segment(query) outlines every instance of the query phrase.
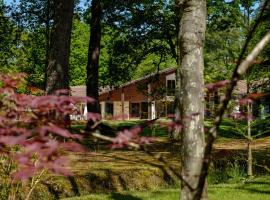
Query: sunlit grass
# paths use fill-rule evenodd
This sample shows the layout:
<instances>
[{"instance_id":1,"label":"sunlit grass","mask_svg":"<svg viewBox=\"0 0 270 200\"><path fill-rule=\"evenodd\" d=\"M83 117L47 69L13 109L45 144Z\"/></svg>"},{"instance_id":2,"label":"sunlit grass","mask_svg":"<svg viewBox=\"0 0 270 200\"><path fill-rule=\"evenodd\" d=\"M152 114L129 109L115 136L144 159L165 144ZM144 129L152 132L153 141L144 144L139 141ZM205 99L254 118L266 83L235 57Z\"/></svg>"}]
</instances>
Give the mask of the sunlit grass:
<instances>
[{"instance_id":1,"label":"sunlit grass","mask_svg":"<svg viewBox=\"0 0 270 200\"><path fill-rule=\"evenodd\" d=\"M262 177L236 184L225 184L209 185L209 199L214 200L246 200L250 199L255 200L265 200L270 199L270 177ZM169 189L163 189L154 191L138 192L127 192L113 193L95 194L79 197L69 198L66 200L166 200L178 200L180 194L178 188L173 188Z\"/></svg>"}]
</instances>

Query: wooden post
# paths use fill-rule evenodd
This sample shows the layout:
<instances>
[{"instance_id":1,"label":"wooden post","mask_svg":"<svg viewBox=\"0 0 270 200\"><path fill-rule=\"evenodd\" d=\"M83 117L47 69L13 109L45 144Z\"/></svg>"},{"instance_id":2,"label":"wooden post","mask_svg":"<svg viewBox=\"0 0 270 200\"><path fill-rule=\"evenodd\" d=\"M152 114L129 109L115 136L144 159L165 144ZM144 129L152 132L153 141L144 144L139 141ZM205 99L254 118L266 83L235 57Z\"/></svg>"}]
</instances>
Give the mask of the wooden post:
<instances>
[{"instance_id":1,"label":"wooden post","mask_svg":"<svg viewBox=\"0 0 270 200\"><path fill-rule=\"evenodd\" d=\"M124 87L122 87L121 90L121 104L122 108L121 106L122 110L122 120L125 120L125 116L124 105L125 100L124 93Z\"/></svg>"},{"instance_id":2,"label":"wooden post","mask_svg":"<svg viewBox=\"0 0 270 200\"><path fill-rule=\"evenodd\" d=\"M148 119L151 119L151 95L150 97L151 93L151 85L149 82L148 87Z\"/></svg>"}]
</instances>

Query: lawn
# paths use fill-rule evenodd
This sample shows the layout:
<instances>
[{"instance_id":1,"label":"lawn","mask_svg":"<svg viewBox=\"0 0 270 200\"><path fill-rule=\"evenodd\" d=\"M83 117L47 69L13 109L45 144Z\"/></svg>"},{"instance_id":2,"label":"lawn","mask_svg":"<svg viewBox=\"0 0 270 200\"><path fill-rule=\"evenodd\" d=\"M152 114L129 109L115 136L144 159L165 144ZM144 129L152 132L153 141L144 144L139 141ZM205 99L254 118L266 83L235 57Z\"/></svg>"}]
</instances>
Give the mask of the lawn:
<instances>
[{"instance_id":1,"label":"lawn","mask_svg":"<svg viewBox=\"0 0 270 200\"><path fill-rule=\"evenodd\" d=\"M225 184L209 185L209 200L245 200L249 199L256 200L265 200L270 199L270 176L260 177L248 182L235 184ZM101 194L95 194L79 197L69 198L65 200L166 200L164 199L173 200L179 200L179 188L172 188L170 189L163 189L154 191L140 192L124 192Z\"/></svg>"},{"instance_id":2,"label":"lawn","mask_svg":"<svg viewBox=\"0 0 270 200\"><path fill-rule=\"evenodd\" d=\"M141 135L154 136L159 139L147 147L151 154L141 151L136 151L128 149L110 150L108 143L93 143L93 141L88 143L90 151L85 153L71 155L71 169L73 173L72 179L60 178L55 177L52 181L54 187L61 188L57 194L61 198L73 197L77 192L81 197L69 198L72 200L102 199L106 200L113 199L140 200L179 199L179 189L174 186L180 183L176 176L180 171L180 142L169 140L167 128L160 126L160 122L154 125L146 128ZM210 199L219 200L270 199L270 176L261 177L269 174L262 168L264 166L270 167L270 137L267 137L254 140L252 146L254 150L254 169L255 175L259 177L250 182L246 182L246 140L237 138L231 138L231 123L225 122L221 125L222 136L216 142L214 146L213 162L208 180L209 182L209 193ZM105 123L117 131L119 131L144 122L139 120L137 121L106 121ZM72 127L79 131L83 126L83 124ZM161 155L167 163L162 163L159 159ZM168 123L168 121L161 121L161 124ZM210 126L210 122L206 122L206 126Z\"/></svg>"}]
</instances>

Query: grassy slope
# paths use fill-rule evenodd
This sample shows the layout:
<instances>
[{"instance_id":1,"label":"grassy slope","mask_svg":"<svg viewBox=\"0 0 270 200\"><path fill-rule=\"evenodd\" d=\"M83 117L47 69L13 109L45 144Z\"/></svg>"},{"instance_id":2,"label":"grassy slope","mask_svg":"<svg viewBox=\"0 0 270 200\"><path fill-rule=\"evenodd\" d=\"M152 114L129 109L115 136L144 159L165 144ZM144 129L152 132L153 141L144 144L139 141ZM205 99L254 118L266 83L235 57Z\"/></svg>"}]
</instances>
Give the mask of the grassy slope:
<instances>
[{"instance_id":1,"label":"grassy slope","mask_svg":"<svg viewBox=\"0 0 270 200\"><path fill-rule=\"evenodd\" d=\"M258 178L251 182L242 183L238 184L226 184L210 185L209 192L209 198L212 200L245 200L249 199L260 200L265 200L270 199L270 177L262 177ZM166 199L173 200L179 200L179 188L173 188L171 189L165 189L156 191L148 192L127 192L104 194L96 194L79 197L70 198L67 200L162 200Z\"/></svg>"},{"instance_id":2,"label":"grassy slope","mask_svg":"<svg viewBox=\"0 0 270 200\"><path fill-rule=\"evenodd\" d=\"M88 171L99 170L111 170L115 172L119 171L125 175L129 176L125 170L129 170L133 171L138 168L148 171L154 167L155 168L153 164L159 164L154 159L140 152L124 151L117 151L105 150L99 149L94 157L85 155L83 157L79 162L75 162L73 166L79 174L83 174ZM270 177L256 179L256 182L247 184L230 184L227 182L223 184L210 185L209 195L210 199L217 200L229 200L260 199L270 199L270 181ZM120 192L96 194L75 198L70 198L73 200L102 199L106 200L113 199L139 200L154 199L152 200L170 199L174 200L179 198L179 190L174 188L155 191L150 192L153 190L149 188L148 192ZM155 144L156 147L154 152L159 153L161 152L166 154L170 152L174 153L172 158L169 153L167 160L175 164L175 167L178 168L179 160L175 153L175 148L167 143L168 133L166 128L157 126L147 128L142 135L155 136L161 139L159 145ZM221 133L222 137L219 138L215 146L216 149L229 149L236 150L245 149L245 140L233 137L232 126L230 123L224 122L221 127ZM120 129L130 127L142 122L143 121L119 121L111 122L105 122L119 130ZM259 150L254 157L256 158L263 155L263 161L267 160L268 150L261 152L261 146L255 150ZM270 138L263 138L253 142L256 145L264 143L267 147L270 142ZM206 122L206 126L210 126L210 122ZM132 182L129 177L127 182ZM143 176L148 180L147 176ZM242 175L239 180L244 177Z\"/></svg>"}]
</instances>

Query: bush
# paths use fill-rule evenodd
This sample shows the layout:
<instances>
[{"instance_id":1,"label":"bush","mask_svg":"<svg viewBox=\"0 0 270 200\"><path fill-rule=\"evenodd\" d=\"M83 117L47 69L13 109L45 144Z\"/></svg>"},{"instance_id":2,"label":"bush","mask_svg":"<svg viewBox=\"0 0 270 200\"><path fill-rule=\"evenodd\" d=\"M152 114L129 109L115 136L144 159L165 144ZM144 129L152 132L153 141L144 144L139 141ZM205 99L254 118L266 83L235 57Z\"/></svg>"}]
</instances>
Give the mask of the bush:
<instances>
[{"instance_id":1,"label":"bush","mask_svg":"<svg viewBox=\"0 0 270 200\"><path fill-rule=\"evenodd\" d=\"M83 101L91 101L90 99L86 98L71 97L66 95L66 91L59 91L53 96L35 96L18 93L20 82L24 77L21 75L12 76L10 75L1 75L0 102L0 143L2 147L1 150L7 157L12 157L17 163L18 171L14 174L15 178L26 179L31 176L32 176L38 171L45 168L57 173L66 174L65 166L67 162L64 151L75 151L82 150L81 146L76 142L83 138L81 135L73 134L68 131L69 123L68 116L77 112L74 105ZM13 149L17 146L17 150L14 155L12 149Z\"/></svg>"},{"instance_id":2,"label":"bush","mask_svg":"<svg viewBox=\"0 0 270 200\"><path fill-rule=\"evenodd\" d=\"M225 159L219 160L214 161L214 162L209 171L208 181L212 184L224 183L228 183L239 182L245 178L247 174L246 173L246 161L242 159L238 158L235 160L229 160Z\"/></svg>"}]
</instances>

